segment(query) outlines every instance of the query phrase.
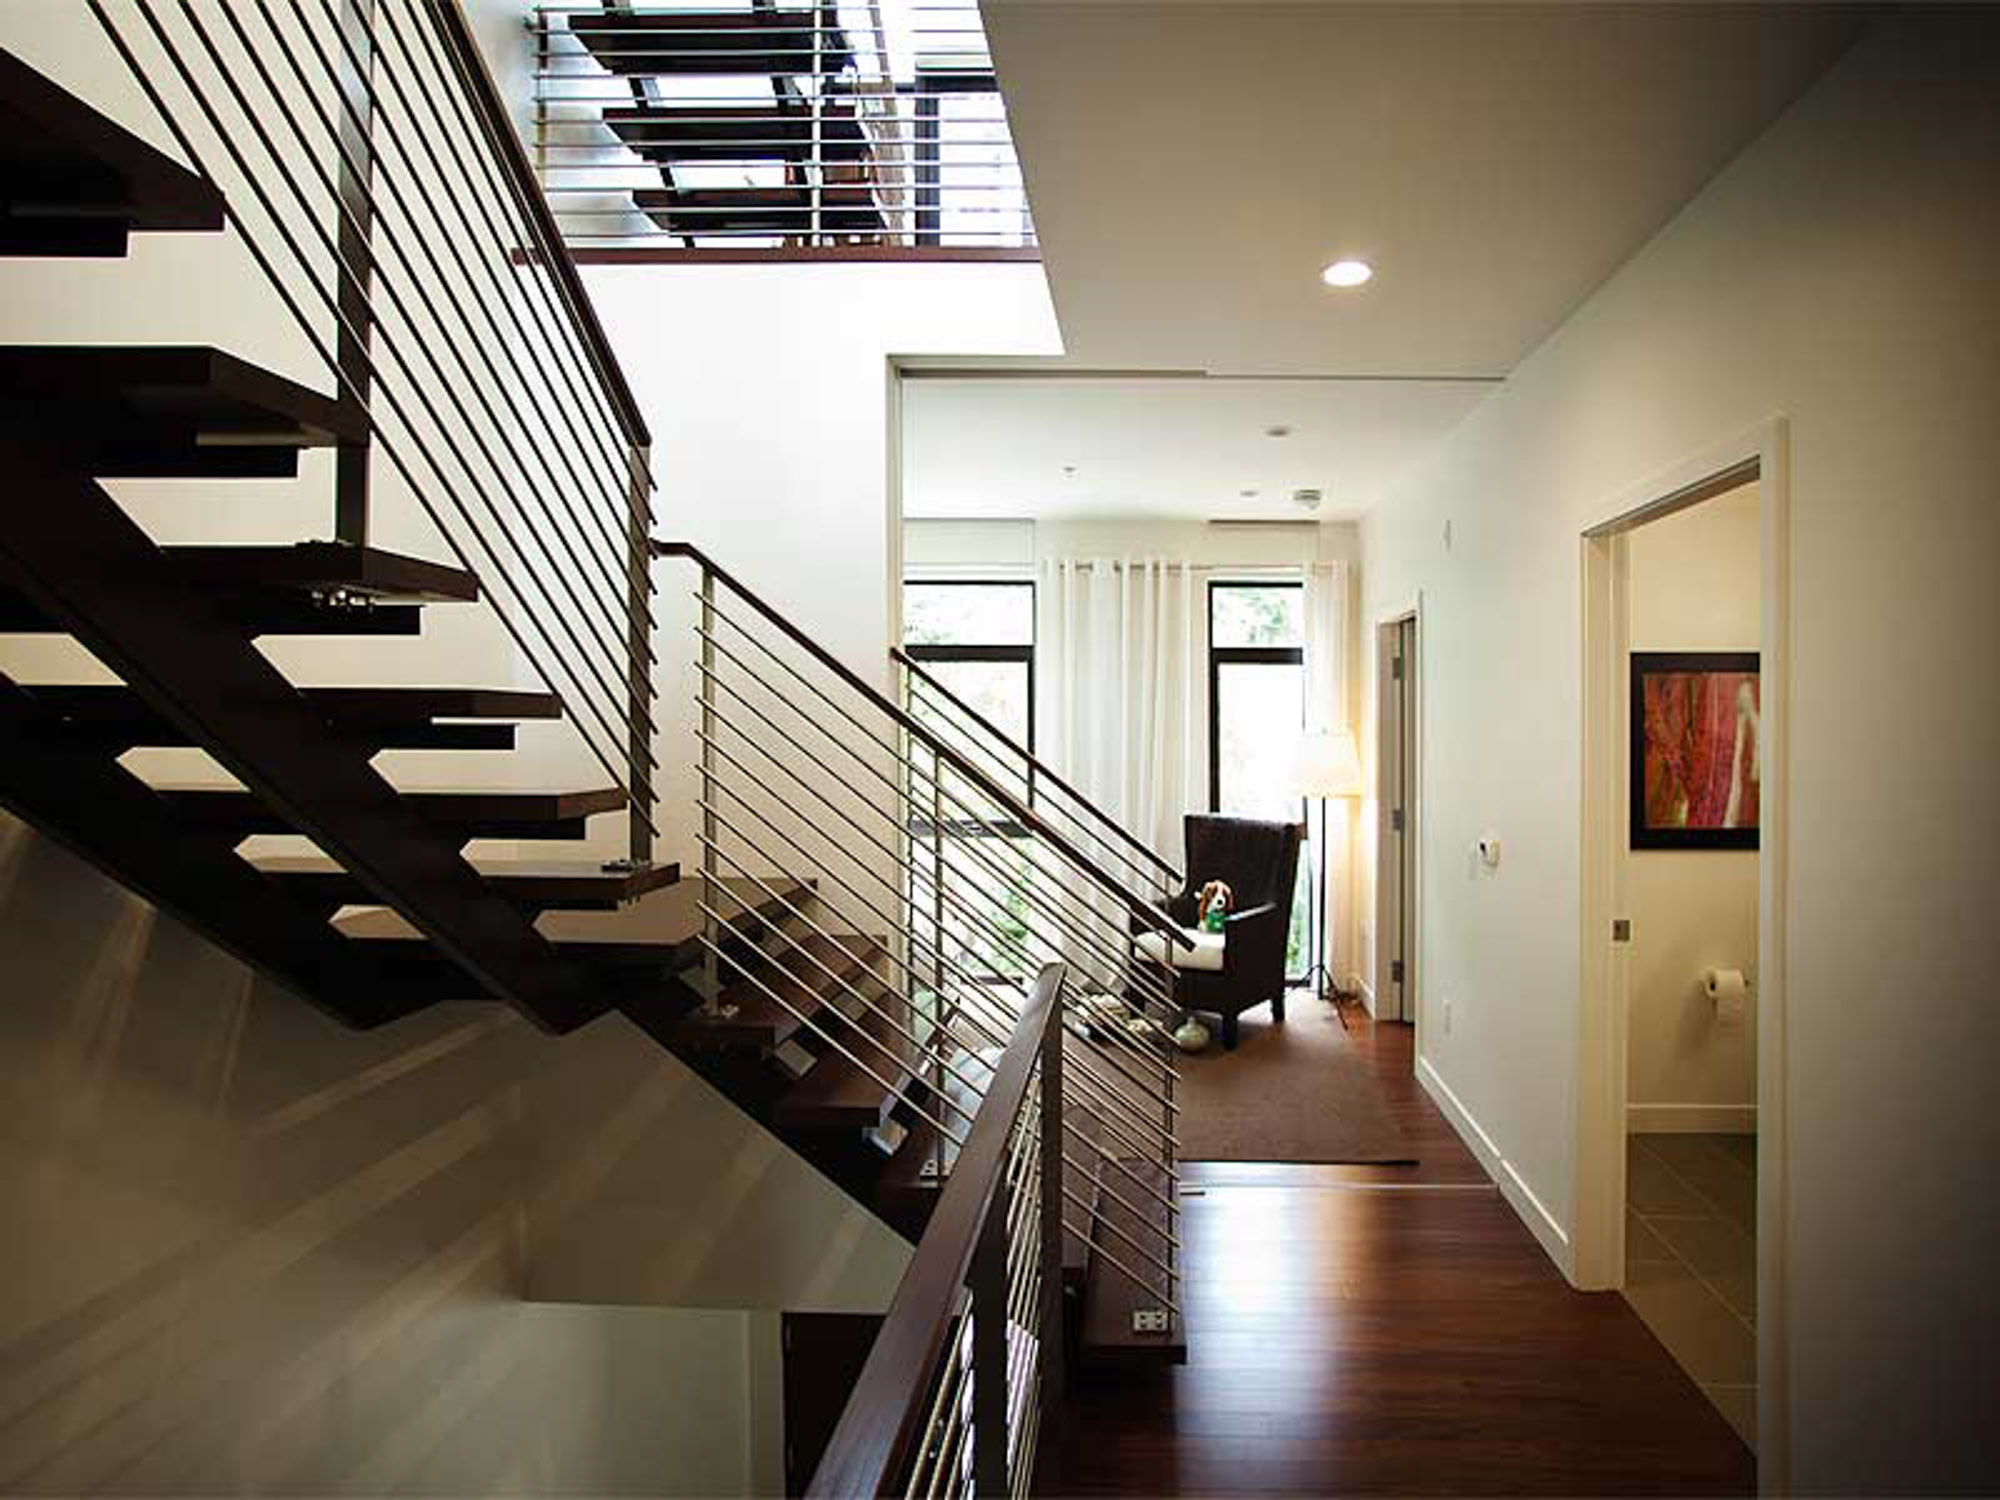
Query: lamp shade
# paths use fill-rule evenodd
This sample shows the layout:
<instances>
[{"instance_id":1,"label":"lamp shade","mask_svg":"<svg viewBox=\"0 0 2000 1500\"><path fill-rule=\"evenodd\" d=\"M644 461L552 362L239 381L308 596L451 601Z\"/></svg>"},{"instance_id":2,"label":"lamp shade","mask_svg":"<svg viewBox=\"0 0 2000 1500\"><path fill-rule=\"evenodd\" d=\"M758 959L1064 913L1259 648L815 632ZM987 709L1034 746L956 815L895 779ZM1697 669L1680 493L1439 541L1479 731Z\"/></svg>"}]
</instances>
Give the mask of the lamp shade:
<instances>
[{"instance_id":1,"label":"lamp shade","mask_svg":"<svg viewBox=\"0 0 2000 1500\"><path fill-rule=\"evenodd\" d=\"M1355 738L1350 730L1310 732L1301 739L1296 764L1295 778L1299 795L1306 798L1358 797L1363 793L1361 770Z\"/></svg>"}]
</instances>

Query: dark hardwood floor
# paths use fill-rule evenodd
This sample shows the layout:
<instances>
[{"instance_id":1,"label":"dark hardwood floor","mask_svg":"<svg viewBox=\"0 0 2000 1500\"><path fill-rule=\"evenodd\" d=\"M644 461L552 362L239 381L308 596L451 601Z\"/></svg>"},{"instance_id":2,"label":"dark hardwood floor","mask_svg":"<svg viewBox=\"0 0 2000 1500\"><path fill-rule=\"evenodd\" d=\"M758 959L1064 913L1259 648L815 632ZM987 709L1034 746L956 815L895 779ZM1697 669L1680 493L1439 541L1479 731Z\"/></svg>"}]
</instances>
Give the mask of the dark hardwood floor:
<instances>
[{"instance_id":1,"label":"dark hardwood floor","mask_svg":"<svg viewBox=\"0 0 2000 1500\"><path fill-rule=\"evenodd\" d=\"M1353 1044L1376 1065L1383 1091L1422 1159L1414 1168L1189 1163L1184 1225L1189 1362L1183 1367L1086 1377L1074 1384L1057 1441L1044 1450L1036 1488L1045 1495L1753 1493L1754 1458L1620 1296L1572 1291L1413 1078L1411 1028L1375 1024L1351 1006Z\"/></svg>"}]
</instances>

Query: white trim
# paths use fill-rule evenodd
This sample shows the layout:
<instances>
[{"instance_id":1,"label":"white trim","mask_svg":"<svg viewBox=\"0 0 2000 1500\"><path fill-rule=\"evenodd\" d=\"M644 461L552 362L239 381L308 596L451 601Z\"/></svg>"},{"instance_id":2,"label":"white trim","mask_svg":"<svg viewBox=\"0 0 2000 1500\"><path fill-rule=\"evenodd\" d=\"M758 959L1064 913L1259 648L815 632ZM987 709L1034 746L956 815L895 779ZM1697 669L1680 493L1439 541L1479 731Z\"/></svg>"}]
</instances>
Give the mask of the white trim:
<instances>
[{"instance_id":1,"label":"white trim","mask_svg":"<svg viewBox=\"0 0 2000 1500\"><path fill-rule=\"evenodd\" d=\"M1514 1211L1565 1277L1572 1280L1573 1248L1570 1236L1467 1108L1444 1081L1427 1058L1419 1054L1416 1071L1419 1082L1478 1159Z\"/></svg>"},{"instance_id":2,"label":"white trim","mask_svg":"<svg viewBox=\"0 0 2000 1500\"><path fill-rule=\"evenodd\" d=\"M1777 414L1608 498L1592 511L1580 536L1582 629L1579 728L1582 739L1579 962L1580 1002L1574 1197L1577 1286L1600 1289L1622 1285L1627 1107L1623 950L1608 939L1622 887L1624 742L1585 710L1621 701L1623 605L1619 580L1622 532L1702 498L1698 491L1719 477L1753 467L1760 505L1763 782L1760 790L1758 1076L1758 1385L1759 1487L1764 1493L1782 1494L1789 1485L1789 1381L1786 1315L1785 971L1790 665L1788 422Z\"/></svg>"},{"instance_id":3,"label":"white trim","mask_svg":"<svg viewBox=\"0 0 2000 1500\"><path fill-rule=\"evenodd\" d=\"M1362 1001L1366 1012L1372 1020L1376 1014L1376 1002L1374 989L1366 980L1357 975L1352 977L1352 990Z\"/></svg>"},{"instance_id":4,"label":"white trim","mask_svg":"<svg viewBox=\"0 0 2000 1500\"><path fill-rule=\"evenodd\" d=\"M1628 1134L1672 1134L1695 1133L1753 1135L1757 1133L1757 1111L1754 1105L1657 1103L1653 1104L1628 1104L1626 1112Z\"/></svg>"}]
</instances>

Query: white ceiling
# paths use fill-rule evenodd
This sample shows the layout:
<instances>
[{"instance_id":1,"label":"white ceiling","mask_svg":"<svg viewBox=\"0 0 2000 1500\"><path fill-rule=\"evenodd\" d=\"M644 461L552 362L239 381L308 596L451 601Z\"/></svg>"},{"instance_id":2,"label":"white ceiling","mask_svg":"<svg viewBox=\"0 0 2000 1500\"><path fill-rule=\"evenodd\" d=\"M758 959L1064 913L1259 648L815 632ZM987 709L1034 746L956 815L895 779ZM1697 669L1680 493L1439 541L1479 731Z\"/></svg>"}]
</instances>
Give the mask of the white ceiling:
<instances>
[{"instance_id":1,"label":"white ceiling","mask_svg":"<svg viewBox=\"0 0 2000 1500\"><path fill-rule=\"evenodd\" d=\"M1504 375L1823 70L1868 19L1862 7L1746 4L1382 5L986 0L984 9L1069 356L1085 364L1266 374ZM1322 287L1319 268L1344 255L1374 262L1375 282L1351 293Z\"/></svg>"},{"instance_id":2,"label":"white ceiling","mask_svg":"<svg viewBox=\"0 0 2000 1500\"><path fill-rule=\"evenodd\" d=\"M1462 418L1493 387L1486 382L1277 380L1093 377L1042 374L986 377L908 378L904 387L904 512L912 518L1029 517L1299 519L1306 515L1288 497L1301 486L1325 491L1319 520L1353 518L1380 496L1405 464ZM1273 424L1293 429L1281 440L1264 435Z\"/></svg>"}]
</instances>

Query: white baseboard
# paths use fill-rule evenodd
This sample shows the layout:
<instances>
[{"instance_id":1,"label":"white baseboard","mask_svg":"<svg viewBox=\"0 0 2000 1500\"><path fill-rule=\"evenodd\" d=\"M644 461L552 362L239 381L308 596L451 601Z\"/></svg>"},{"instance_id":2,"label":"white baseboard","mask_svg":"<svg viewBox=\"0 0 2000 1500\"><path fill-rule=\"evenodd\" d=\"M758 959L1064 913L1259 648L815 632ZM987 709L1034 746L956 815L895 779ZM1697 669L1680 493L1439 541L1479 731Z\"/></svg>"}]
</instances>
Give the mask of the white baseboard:
<instances>
[{"instance_id":1,"label":"white baseboard","mask_svg":"<svg viewBox=\"0 0 2000 1500\"><path fill-rule=\"evenodd\" d=\"M1567 1280L1575 1284L1573 1251L1569 1234L1543 1204L1467 1108L1424 1057L1418 1057L1416 1072L1420 1083L1502 1191L1503 1196Z\"/></svg>"},{"instance_id":2,"label":"white baseboard","mask_svg":"<svg viewBox=\"0 0 2000 1500\"><path fill-rule=\"evenodd\" d=\"M1630 1104L1627 1110L1627 1130L1629 1134L1657 1134L1694 1133L1755 1135L1757 1108L1753 1105L1680 1104Z\"/></svg>"},{"instance_id":3,"label":"white baseboard","mask_svg":"<svg viewBox=\"0 0 2000 1500\"><path fill-rule=\"evenodd\" d=\"M1373 1018L1377 1015L1376 998L1372 986L1356 975L1350 982L1351 992L1358 994L1368 1015Z\"/></svg>"}]
</instances>

